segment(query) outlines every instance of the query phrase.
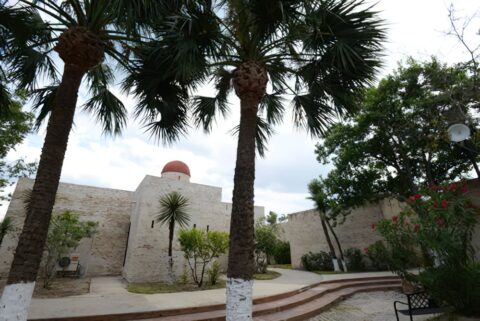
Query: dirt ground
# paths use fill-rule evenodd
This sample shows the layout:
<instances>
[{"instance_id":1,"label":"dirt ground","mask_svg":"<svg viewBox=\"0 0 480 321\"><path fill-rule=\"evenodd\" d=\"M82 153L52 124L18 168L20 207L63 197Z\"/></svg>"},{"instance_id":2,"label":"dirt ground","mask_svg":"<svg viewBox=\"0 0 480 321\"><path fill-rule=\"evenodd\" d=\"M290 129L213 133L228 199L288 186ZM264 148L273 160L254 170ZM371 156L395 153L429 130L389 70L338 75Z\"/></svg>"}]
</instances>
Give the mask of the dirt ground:
<instances>
[{"instance_id":1,"label":"dirt ground","mask_svg":"<svg viewBox=\"0 0 480 321\"><path fill-rule=\"evenodd\" d=\"M58 278L52 282L50 289L43 289L43 280L37 280L33 296L35 298L54 298L71 296L84 294L89 293L91 280L90 278L82 278L78 279L70 278ZM2 292L6 282L5 278L0 281L0 293Z\"/></svg>"}]
</instances>

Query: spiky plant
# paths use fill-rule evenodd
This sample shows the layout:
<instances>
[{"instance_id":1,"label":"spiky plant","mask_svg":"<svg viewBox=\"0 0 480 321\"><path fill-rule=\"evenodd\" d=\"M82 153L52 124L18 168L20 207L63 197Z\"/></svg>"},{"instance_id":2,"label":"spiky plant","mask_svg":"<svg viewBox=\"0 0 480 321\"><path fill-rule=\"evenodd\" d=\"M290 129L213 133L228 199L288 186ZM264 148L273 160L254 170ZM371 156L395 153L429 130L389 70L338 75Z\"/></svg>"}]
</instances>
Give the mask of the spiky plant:
<instances>
[{"instance_id":1,"label":"spiky plant","mask_svg":"<svg viewBox=\"0 0 480 321\"><path fill-rule=\"evenodd\" d=\"M0 314L10 320L26 320L27 308L42 256L55 197L58 186L69 135L73 122L79 88L83 82L90 96L82 107L101 122L106 133L119 134L126 123L126 110L123 104L109 89L113 78L112 67L116 62L126 66L127 56L126 49L141 41L138 35L142 27L136 21L148 14L155 15L155 2L141 1L73 0L64 1L48 0L20 0L9 6L2 1L0 5L0 57L3 72L1 76L6 78L17 87L35 95L33 106L39 111L37 124L49 117L46 135L32 192L30 205L14 257L0 307ZM57 54L63 63L63 71L58 70L54 63ZM8 100L7 90L0 88L0 100Z\"/></svg>"},{"instance_id":2,"label":"spiky plant","mask_svg":"<svg viewBox=\"0 0 480 321\"><path fill-rule=\"evenodd\" d=\"M175 225L178 225L183 228L188 226L188 224L190 221L190 214L186 210L188 207L188 199L179 193L174 191L162 196L159 201L159 206L160 208L159 213L156 219L161 225L168 224L169 232L169 240L168 255L171 259L172 255L172 248L174 233Z\"/></svg>"},{"instance_id":3,"label":"spiky plant","mask_svg":"<svg viewBox=\"0 0 480 321\"><path fill-rule=\"evenodd\" d=\"M189 102L193 101L193 113L194 123L209 132L218 115L225 116L229 109L229 96L233 91L240 100L239 115L237 158L235 168L227 286L227 321L251 320L251 293L254 268L254 203L255 147L263 154L265 141L272 132L270 127L281 122L289 104L293 113L294 125L307 129L314 136L321 135L335 119L356 109L359 93L373 78L379 63L381 44L384 39L382 21L374 10L363 1L345 0L215 0L195 1L177 1L169 7L169 16L156 26L156 40L137 50L137 65L125 84L138 97L137 115L145 116L146 125L154 135L166 141L177 138L187 131ZM216 95L212 97L196 95L196 89L211 80L215 83Z\"/></svg>"}]
</instances>

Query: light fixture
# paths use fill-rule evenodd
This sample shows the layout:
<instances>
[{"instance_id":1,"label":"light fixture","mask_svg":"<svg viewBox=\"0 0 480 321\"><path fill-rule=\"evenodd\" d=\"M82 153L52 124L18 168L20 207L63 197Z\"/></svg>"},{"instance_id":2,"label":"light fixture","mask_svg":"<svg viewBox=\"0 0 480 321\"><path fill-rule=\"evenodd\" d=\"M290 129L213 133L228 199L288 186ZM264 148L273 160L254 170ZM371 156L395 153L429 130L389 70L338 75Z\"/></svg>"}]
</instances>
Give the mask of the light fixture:
<instances>
[{"instance_id":1,"label":"light fixture","mask_svg":"<svg viewBox=\"0 0 480 321\"><path fill-rule=\"evenodd\" d=\"M456 124L454 124L450 126L447 130L451 141L456 143L459 142L466 140L470 138L470 129L467 125L460 123Z\"/></svg>"}]
</instances>

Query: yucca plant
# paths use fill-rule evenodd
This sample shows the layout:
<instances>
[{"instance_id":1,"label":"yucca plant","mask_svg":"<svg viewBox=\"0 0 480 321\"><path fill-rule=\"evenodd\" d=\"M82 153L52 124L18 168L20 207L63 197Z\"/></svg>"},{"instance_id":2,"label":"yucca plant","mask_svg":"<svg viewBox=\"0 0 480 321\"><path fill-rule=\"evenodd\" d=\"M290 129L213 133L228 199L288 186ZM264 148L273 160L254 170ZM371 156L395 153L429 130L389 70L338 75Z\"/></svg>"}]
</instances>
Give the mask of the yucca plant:
<instances>
[{"instance_id":1,"label":"yucca plant","mask_svg":"<svg viewBox=\"0 0 480 321\"><path fill-rule=\"evenodd\" d=\"M178 225L183 228L187 227L190 220L190 214L186 211L189 205L188 199L179 193L174 191L162 196L159 202L159 206L160 208L159 213L156 219L161 225L167 224L169 229L169 239L168 256L172 258L172 246L173 242L175 225Z\"/></svg>"},{"instance_id":2,"label":"yucca plant","mask_svg":"<svg viewBox=\"0 0 480 321\"><path fill-rule=\"evenodd\" d=\"M195 1L183 0L172 3L164 20L156 26L156 41L148 43L137 51L136 67L125 83L125 88L131 89L138 99L137 114L145 116L146 125L155 136L167 141L178 138L187 131L189 102L193 101L192 112L195 124L209 132L218 115L225 116L229 110L229 96L233 91L240 100L239 114L237 158L235 167L227 288L227 321L251 320L252 277L254 270L254 202L255 148L263 155L266 140L272 133L272 126L281 122L288 105L292 108L294 125L307 129L314 137L322 134L336 118L355 110L360 91L372 80L379 63L381 44L385 37L380 17L365 1L342 0L216 0ZM216 92L215 97L197 95L195 90L209 81L214 81ZM159 120L159 111L163 112Z\"/></svg>"},{"instance_id":3,"label":"yucca plant","mask_svg":"<svg viewBox=\"0 0 480 321\"><path fill-rule=\"evenodd\" d=\"M65 1L45 0L20 0L11 5L0 4L0 59L3 71L2 75L15 85L34 95L33 107L38 110L37 126L45 119L49 118L37 173L25 222L18 244L0 306L0 315L10 320L26 320L28 303L33 290L47 235L51 215L58 186L70 131L72 126L77 103L77 97L82 81L91 97L81 106L101 122L106 133L119 134L125 125L127 113L123 104L109 89L113 77L112 68L116 62L126 67L128 48L143 40L138 36L142 30L140 23L146 15L156 16L156 1L69 0ZM63 71L58 70L54 58L57 53L63 63ZM2 101L8 99L7 90L0 89ZM45 86L39 88L40 83Z\"/></svg>"}]
</instances>

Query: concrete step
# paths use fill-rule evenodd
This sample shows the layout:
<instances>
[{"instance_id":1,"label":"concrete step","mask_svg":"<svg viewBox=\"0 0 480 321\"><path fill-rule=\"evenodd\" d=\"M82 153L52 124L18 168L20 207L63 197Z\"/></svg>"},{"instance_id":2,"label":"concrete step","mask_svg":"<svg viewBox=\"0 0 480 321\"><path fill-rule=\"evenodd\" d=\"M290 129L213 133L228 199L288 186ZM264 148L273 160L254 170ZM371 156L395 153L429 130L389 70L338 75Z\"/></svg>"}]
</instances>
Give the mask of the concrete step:
<instances>
[{"instance_id":1,"label":"concrete step","mask_svg":"<svg viewBox=\"0 0 480 321\"><path fill-rule=\"evenodd\" d=\"M393 276L386 277L365 277L346 279L332 280L310 285L301 289L271 296L254 299L253 314L255 319L286 313L297 308L305 306L310 303L323 298L329 298L333 296L337 301L342 297L341 293L345 290L351 291L361 289L369 289L369 287L377 287L380 289L400 288L400 282L398 278ZM123 321L133 320L154 321L198 321L225 320L225 304L218 304L209 306L195 307L190 307L177 309L128 313L91 316L74 316L65 318L57 318L30 320L31 321Z\"/></svg>"},{"instance_id":2,"label":"concrete step","mask_svg":"<svg viewBox=\"0 0 480 321\"><path fill-rule=\"evenodd\" d=\"M372 281L365 280L361 281L337 282L332 282L328 284L322 284L315 286L295 295L272 301L258 304L254 304L253 311L254 320L283 320L278 318L284 315L295 318L293 320L301 320L302 315L309 315L320 309L324 308L325 303L331 304L357 292L366 291L388 290L400 288L401 284L397 279L393 279L381 280L377 279ZM200 313L186 314L174 316L140 319L143 321L221 321L225 320L225 309L217 310Z\"/></svg>"},{"instance_id":3,"label":"concrete step","mask_svg":"<svg viewBox=\"0 0 480 321\"><path fill-rule=\"evenodd\" d=\"M257 316L252 319L255 321L302 321L316 316L338 302L346 299L356 293L362 292L381 291L400 289L402 284L398 283L397 285L366 285L357 287L345 288L334 291L309 302L290 309L279 312L261 316Z\"/></svg>"}]
</instances>

